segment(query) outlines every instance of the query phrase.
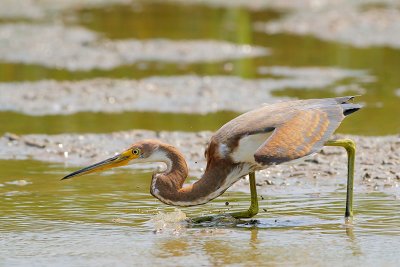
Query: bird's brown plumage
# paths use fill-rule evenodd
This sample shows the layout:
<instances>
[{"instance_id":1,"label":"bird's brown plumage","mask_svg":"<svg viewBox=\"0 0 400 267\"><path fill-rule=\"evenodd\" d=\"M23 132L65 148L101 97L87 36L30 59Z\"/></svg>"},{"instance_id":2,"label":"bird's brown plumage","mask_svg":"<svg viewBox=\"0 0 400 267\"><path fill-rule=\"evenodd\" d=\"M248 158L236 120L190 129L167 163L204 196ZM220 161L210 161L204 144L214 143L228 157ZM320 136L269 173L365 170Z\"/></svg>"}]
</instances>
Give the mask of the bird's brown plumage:
<instances>
[{"instance_id":1,"label":"bird's brown plumage","mask_svg":"<svg viewBox=\"0 0 400 267\"><path fill-rule=\"evenodd\" d=\"M161 199L165 203L184 206L202 204L220 195L232 184L241 177L230 177L231 181L227 181L229 175L235 171L240 174L240 170L246 167L251 171L264 168L272 164L278 164L300 158L319 151L340 124L345 115L358 110L361 106L347 102L354 97L340 97L340 98L297 100L268 105L246 113L230 121L220 128L212 137L205 153L207 160L207 166L204 175L195 183L182 188L167 189L163 184L163 190L159 189L161 195L162 191L167 192L163 197L155 196ZM271 132L270 137L264 141L256 151L246 151L251 154L258 165L253 162L235 162L231 156L239 147L240 140L248 136L260 134ZM174 174L160 179L175 179ZM223 154L221 151L221 145L227 150Z\"/></svg>"},{"instance_id":2,"label":"bird's brown plumage","mask_svg":"<svg viewBox=\"0 0 400 267\"><path fill-rule=\"evenodd\" d=\"M341 97L337 98L300 100L283 102L265 106L255 110L246 113L232 120L220 128L212 138L216 142L225 144L233 150L237 147L239 140L245 136L268 132L273 132L272 134L258 150L253 152L256 160L264 165L279 163L296 159L311 154L320 150L324 144L338 127L345 116L344 114L350 110L357 110L361 107L356 104L347 103L354 97Z\"/></svg>"},{"instance_id":3,"label":"bird's brown plumage","mask_svg":"<svg viewBox=\"0 0 400 267\"><path fill-rule=\"evenodd\" d=\"M299 100L283 102L265 106L248 112L230 121L223 126L213 135L205 152L207 163L206 171L201 178L191 185L183 186L188 174L188 168L182 154L174 147L156 140L145 140L137 142L120 155L68 175L64 179L94 171L100 165L104 170L104 165L117 160L118 167L124 165L124 159L139 162L161 161L167 163L167 169L163 172L154 174L151 183L151 194L165 203L180 206L189 206L203 204L220 195L239 179L250 172L268 167L273 164L278 164L304 157L320 150L340 124L346 115L358 110L362 106L348 102L354 97L339 97L337 98ZM133 156L129 151L142 151Z\"/></svg>"}]
</instances>

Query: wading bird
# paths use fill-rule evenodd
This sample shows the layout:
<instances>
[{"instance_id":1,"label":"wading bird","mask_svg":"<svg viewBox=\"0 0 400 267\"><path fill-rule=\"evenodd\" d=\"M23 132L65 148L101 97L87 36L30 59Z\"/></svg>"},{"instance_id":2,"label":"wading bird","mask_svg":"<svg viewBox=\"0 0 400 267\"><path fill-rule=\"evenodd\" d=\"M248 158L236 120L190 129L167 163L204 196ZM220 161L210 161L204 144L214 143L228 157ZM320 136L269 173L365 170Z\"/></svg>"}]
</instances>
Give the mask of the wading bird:
<instances>
[{"instance_id":1,"label":"wading bird","mask_svg":"<svg viewBox=\"0 0 400 267\"><path fill-rule=\"evenodd\" d=\"M205 172L199 180L192 184L184 186L185 180L188 176L188 167L182 154L174 147L156 140L143 140L133 144L130 148L115 156L67 175L64 179L104 170L133 163L156 162L164 162L167 167L164 171L153 174L150 189L150 193L164 203L177 206L191 206L204 204L224 193L229 187L243 177L249 175L251 198L251 205L247 211L229 214L236 218L250 218L258 213L258 204L255 180L255 171L267 168L272 165L287 162L307 156L321 150L323 146L343 146L348 152L348 171L347 196L345 217L352 216L353 177L354 171L355 143L349 139L339 140L328 140L346 116L358 110L362 106L348 102L354 97L344 97L288 101L264 106L241 115L225 124L212 136L205 154L207 165ZM193 219L198 222L212 219L212 215Z\"/></svg>"}]
</instances>

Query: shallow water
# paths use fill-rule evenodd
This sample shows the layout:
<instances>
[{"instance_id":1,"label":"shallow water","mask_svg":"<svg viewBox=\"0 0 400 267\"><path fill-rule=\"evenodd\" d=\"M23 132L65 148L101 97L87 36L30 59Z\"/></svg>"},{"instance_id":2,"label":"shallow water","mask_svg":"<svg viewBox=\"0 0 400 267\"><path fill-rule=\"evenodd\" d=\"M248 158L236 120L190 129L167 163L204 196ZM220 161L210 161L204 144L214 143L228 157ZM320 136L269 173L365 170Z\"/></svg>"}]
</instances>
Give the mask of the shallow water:
<instances>
[{"instance_id":1,"label":"shallow water","mask_svg":"<svg viewBox=\"0 0 400 267\"><path fill-rule=\"evenodd\" d=\"M154 223L158 213L177 214L173 208L162 205L148 194L151 173L132 173L127 169L118 170L107 175L83 177L65 181L59 180L68 170L59 165L47 164L31 161L0 161L0 193L2 200L0 204L1 227L0 232L0 265L5 266L106 266L110 265L129 266L141 264L174 266L191 265L194 260L200 265L219 265L223 264L240 265L317 265L396 266L399 258L398 249L400 245L400 202L392 196L381 193L355 194L355 218L353 223L345 223L343 216L345 193L342 189L332 188L332 192L314 196L291 191L286 194L260 199L260 212L255 221L241 222L226 220L196 225L168 220ZM188 217L212 213L219 213L247 208L249 195L244 193L228 192L219 199L203 206L181 209Z\"/></svg>"},{"instance_id":2,"label":"shallow water","mask_svg":"<svg viewBox=\"0 0 400 267\"><path fill-rule=\"evenodd\" d=\"M107 133L111 132L135 129L144 129L156 131L164 130L165 131L187 131L191 132L207 130L214 131L222 126L226 122L236 117L236 112L222 111L221 112L205 114L206 115L170 113L142 112L106 113L83 112L70 115L61 115L31 116L14 112L0 112L0 134L10 132L18 134L31 133L37 133L56 134L72 132L75 133ZM113 124L108 124L106 128L103 126L106 121L113 121Z\"/></svg>"}]
</instances>

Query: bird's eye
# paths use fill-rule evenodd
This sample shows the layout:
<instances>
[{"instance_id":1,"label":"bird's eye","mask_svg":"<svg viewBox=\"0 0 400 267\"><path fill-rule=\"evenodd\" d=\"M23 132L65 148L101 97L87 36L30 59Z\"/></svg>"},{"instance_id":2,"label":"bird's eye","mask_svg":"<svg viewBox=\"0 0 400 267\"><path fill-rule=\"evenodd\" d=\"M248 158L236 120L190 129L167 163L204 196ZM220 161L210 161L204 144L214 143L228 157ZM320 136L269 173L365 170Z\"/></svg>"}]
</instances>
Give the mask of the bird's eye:
<instances>
[{"instance_id":1,"label":"bird's eye","mask_svg":"<svg viewBox=\"0 0 400 267\"><path fill-rule=\"evenodd\" d=\"M140 149L136 148L132 150L132 154L135 155L139 155L140 153Z\"/></svg>"}]
</instances>

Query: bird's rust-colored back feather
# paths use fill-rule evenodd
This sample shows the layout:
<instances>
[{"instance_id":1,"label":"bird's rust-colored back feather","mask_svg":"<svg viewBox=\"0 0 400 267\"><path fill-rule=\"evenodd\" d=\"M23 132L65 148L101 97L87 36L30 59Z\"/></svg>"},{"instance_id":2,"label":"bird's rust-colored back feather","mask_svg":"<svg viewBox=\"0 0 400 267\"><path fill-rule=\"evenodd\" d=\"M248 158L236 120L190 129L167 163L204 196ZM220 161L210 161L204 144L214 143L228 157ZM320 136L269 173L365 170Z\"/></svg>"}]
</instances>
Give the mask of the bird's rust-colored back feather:
<instances>
[{"instance_id":1,"label":"bird's rust-colored back feather","mask_svg":"<svg viewBox=\"0 0 400 267\"><path fill-rule=\"evenodd\" d=\"M279 103L270 105L248 112L225 124L212 138L220 144L226 144L230 149L232 153L237 149L240 139L246 136L273 131L272 135L255 151L247 151L253 155L257 163L264 165L277 164L303 157L318 151L322 148L324 144L338 127L345 116L359 109L361 106L347 102L354 97L341 97L337 98L298 100Z\"/></svg>"},{"instance_id":2,"label":"bird's rust-colored back feather","mask_svg":"<svg viewBox=\"0 0 400 267\"><path fill-rule=\"evenodd\" d=\"M321 141L329 128L330 122L327 113L319 110L302 110L290 120L275 130L273 134L254 154L255 160L263 165L276 163L277 164L299 158L306 156L314 152L315 145Z\"/></svg>"}]
</instances>

